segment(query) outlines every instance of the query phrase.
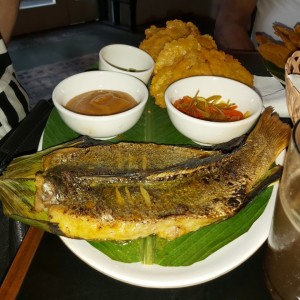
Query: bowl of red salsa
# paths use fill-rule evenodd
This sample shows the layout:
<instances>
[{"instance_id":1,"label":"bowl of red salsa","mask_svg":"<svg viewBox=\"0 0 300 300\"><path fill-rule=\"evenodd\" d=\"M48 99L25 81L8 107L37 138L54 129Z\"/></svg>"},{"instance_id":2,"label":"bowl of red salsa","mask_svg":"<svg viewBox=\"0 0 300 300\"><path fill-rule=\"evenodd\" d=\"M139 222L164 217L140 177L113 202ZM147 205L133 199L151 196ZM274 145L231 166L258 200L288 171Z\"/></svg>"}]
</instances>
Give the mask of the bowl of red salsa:
<instances>
[{"instance_id":1,"label":"bowl of red salsa","mask_svg":"<svg viewBox=\"0 0 300 300\"><path fill-rule=\"evenodd\" d=\"M171 84L165 91L165 100L168 113L171 121L177 130L187 137L198 144L211 145L227 142L248 132L256 122L263 108L261 97L254 89L238 81L222 77L214 76L192 76L177 81Z\"/></svg>"}]
</instances>

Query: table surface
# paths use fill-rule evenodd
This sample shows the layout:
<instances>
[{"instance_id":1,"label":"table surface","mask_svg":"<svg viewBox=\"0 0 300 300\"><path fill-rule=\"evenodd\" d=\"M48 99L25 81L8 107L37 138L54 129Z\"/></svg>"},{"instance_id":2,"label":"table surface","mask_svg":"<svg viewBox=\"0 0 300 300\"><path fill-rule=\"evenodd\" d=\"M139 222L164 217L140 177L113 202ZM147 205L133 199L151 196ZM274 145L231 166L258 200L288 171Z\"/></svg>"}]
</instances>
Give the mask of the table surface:
<instances>
[{"instance_id":1,"label":"table surface","mask_svg":"<svg viewBox=\"0 0 300 300\"><path fill-rule=\"evenodd\" d=\"M44 233L17 297L17 299L28 299L32 300L37 299L57 299L101 299L142 299L227 299L271 299L264 283L263 263L263 259L265 244L245 262L237 268L230 272L212 281L202 284L185 288L175 289L154 289L138 287L117 281L95 270L76 257L62 242L59 237L48 233ZM257 53L245 52L240 52L232 54L240 60L245 67L255 75L269 76L262 61Z\"/></svg>"},{"instance_id":2,"label":"table surface","mask_svg":"<svg viewBox=\"0 0 300 300\"><path fill-rule=\"evenodd\" d=\"M264 245L252 256L240 266L232 271L212 281L199 285L186 288L174 289L154 289L138 287L117 281L95 270L83 262L72 253L62 242L58 237L51 234L45 233L42 239L22 286L17 299L26 299L30 300L39 299L47 300L84 299L108 299L112 300L117 299L161 300L176 299L182 299L186 300L195 299L208 299L212 300L229 299L271 299L264 284L263 265Z\"/></svg>"}]
</instances>

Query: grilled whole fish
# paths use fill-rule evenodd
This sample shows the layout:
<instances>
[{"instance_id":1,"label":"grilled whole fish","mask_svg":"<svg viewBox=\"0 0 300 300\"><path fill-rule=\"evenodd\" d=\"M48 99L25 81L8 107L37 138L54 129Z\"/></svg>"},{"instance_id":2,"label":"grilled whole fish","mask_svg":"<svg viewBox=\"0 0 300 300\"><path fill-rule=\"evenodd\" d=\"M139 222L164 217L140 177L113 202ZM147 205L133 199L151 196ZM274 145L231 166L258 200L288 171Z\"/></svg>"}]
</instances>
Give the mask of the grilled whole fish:
<instances>
[{"instance_id":1,"label":"grilled whole fish","mask_svg":"<svg viewBox=\"0 0 300 300\"><path fill-rule=\"evenodd\" d=\"M206 225L231 217L247 202L252 191L266 176L277 172L278 168L269 169L274 160L287 145L290 134L290 128L279 120L278 115L272 115L272 110L268 109L263 114L257 125L242 147L232 153L223 155L219 153L208 155L199 150L188 148L147 144L122 143L106 146L98 146L86 148L70 148L56 151L43 158L43 170L36 175L35 209L40 210L47 209L51 222L58 225L61 232L70 237L78 237L90 240L129 240L153 234L171 240ZM187 155L178 157L184 151Z\"/></svg>"},{"instance_id":2,"label":"grilled whole fish","mask_svg":"<svg viewBox=\"0 0 300 300\"><path fill-rule=\"evenodd\" d=\"M44 156L41 169L36 175L35 210L41 212L47 211L50 222L58 227L60 234L70 237L91 240L129 240L154 235L171 240L209 224L229 218L235 214L251 199L253 192L266 178L274 179L280 170L280 166L273 165L277 156L287 146L291 130L289 126L281 122L269 107L264 112L257 124L243 145L235 151L225 154L215 151L211 152L189 147L131 143L122 143L81 148L72 147L54 151Z\"/></svg>"}]
</instances>

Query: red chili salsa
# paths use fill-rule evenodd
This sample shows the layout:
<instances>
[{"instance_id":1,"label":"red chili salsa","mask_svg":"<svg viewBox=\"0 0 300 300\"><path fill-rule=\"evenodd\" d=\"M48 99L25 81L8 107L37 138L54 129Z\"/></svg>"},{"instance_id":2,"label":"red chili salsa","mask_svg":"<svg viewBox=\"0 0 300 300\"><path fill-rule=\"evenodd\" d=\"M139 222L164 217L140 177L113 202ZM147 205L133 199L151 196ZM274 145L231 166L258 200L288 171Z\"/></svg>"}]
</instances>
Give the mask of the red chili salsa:
<instances>
[{"instance_id":1,"label":"red chili salsa","mask_svg":"<svg viewBox=\"0 0 300 300\"><path fill-rule=\"evenodd\" d=\"M249 111L244 114L237 109L237 105L230 102L230 100L225 101L221 100L221 96L217 95L212 96L208 98L201 97L197 94L193 97L185 96L181 99L176 100L174 103L175 108L184 113L190 116L200 119L218 122L228 122L237 121L246 118L251 115Z\"/></svg>"}]
</instances>

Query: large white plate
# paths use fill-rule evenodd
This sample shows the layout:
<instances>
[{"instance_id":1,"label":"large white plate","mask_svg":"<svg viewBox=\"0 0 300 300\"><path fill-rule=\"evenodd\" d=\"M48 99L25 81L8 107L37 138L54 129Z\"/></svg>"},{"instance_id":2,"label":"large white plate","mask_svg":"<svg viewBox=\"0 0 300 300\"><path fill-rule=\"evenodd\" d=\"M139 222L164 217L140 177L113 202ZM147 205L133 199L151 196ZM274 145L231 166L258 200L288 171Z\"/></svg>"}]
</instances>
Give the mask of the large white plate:
<instances>
[{"instance_id":1,"label":"large white plate","mask_svg":"<svg viewBox=\"0 0 300 300\"><path fill-rule=\"evenodd\" d=\"M134 263L130 264L115 261L111 259L84 240L78 240L61 237L62 240L69 249L83 261L98 271L120 281L134 285L143 287L160 288L175 288L191 286L209 281L218 277L234 269L246 260L264 243L268 236L271 224L276 197L279 184L275 184L269 201L266 208L263 213L252 226L249 231L214 253L204 260L196 263L190 266L182 267L166 267L155 265L144 265L140 263ZM282 164L285 151L276 160L277 164Z\"/></svg>"}]
</instances>

